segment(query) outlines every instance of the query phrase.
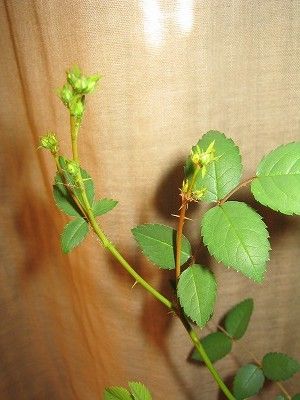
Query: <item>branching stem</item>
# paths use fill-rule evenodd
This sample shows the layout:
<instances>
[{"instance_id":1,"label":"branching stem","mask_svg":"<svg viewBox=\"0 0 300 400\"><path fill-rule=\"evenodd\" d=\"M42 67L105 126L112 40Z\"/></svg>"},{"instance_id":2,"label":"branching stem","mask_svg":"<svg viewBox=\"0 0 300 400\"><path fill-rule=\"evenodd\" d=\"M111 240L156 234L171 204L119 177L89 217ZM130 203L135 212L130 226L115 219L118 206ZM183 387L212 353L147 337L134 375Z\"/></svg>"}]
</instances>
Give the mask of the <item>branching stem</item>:
<instances>
[{"instance_id":1,"label":"branching stem","mask_svg":"<svg viewBox=\"0 0 300 400\"><path fill-rule=\"evenodd\" d=\"M258 358L250 351L244 346L239 342L240 347L244 350L243 351L247 353L252 359L256 364L258 367L262 368L262 364ZM288 400L291 400L292 398L281 382L275 381L275 384L279 387L281 391L285 396ZM220 325L218 323L217 328L232 340L236 343L237 341L231 337L227 331Z\"/></svg>"},{"instance_id":2,"label":"branching stem","mask_svg":"<svg viewBox=\"0 0 300 400\"><path fill-rule=\"evenodd\" d=\"M210 360L201 343L197 334L192 328L189 322L183 313L181 308L168 299L142 278L126 260L117 249L109 240L96 220L91 206L87 197L83 179L80 172L79 177L79 185L82 195L84 212L94 232L98 237L102 244L134 279L138 283L158 300L177 315L188 333L190 338L216 382L229 400L236 400L225 384ZM78 152L77 142L78 136L79 124L76 124L73 117L71 117L71 136L72 144L73 160L79 162ZM178 238L181 247L182 232L188 200L183 198L183 202L184 206L181 209L179 221L181 225L181 232ZM179 276L180 274L180 251L177 250L176 259L179 257ZM187 194L191 195L193 184ZM194 182L197 174L195 173L192 181ZM58 161L57 163L57 168L60 168ZM175 246L178 247L178 241Z\"/></svg>"},{"instance_id":3,"label":"branching stem","mask_svg":"<svg viewBox=\"0 0 300 400\"><path fill-rule=\"evenodd\" d=\"M222 205L236 192L241 188L247 185L253 181L256 177L255 176L250 178L242 182L233 189L222 199L218 201L218 205Z\"/></svg>"}]
</instances>

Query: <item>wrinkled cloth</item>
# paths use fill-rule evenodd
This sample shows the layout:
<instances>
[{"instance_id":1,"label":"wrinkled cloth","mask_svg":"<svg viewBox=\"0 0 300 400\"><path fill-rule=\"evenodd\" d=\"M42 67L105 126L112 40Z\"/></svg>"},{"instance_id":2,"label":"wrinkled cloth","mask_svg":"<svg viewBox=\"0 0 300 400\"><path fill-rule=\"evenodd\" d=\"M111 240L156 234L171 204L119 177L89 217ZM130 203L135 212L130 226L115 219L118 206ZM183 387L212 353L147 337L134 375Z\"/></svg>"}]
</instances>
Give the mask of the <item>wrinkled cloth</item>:
<instances>
[{"instance_id":1,"label":"wrinkled cloth","mask_svg":"<svg viewBox=\"0 0 300 400\"><path fill-rule=\"evenodd\" d=\"M70 155L68 114L54 92L65 82L64 71L74 64L80 65L87 74L100 73L103 77L97 91L87 98L87 109L80 135L80 157L83 167L91 173L95 183L97 196L119 200L117 208L100 219L103 229L142 276L168 296L173 296L168 282L174 274L154 268L138 251L130 230L140 223L157 222L175 226L179 203L178 190L183 178L183 163L191 148L207 130L216 129L231 137L240 148L244 165L244 179L252 176L260 159L272 149L283 143L299 140L300 79L299 70L300 48L300 1L247 1L139 0L127 1L5 0L0 4L1 80L1 216L0 321L0 398L4 400L88 400L101 399L104 387L112 385L124 385L133 380L145 382L156 400L211 400L223 398L207 370L187 361L192 346L181 324L137 284L122 269L101 247L93 234L69 255L61 255L59 236L68 218L61 215L54 205L51 190L55 169L50 154L37 150L39 136L51 129L59 135L63 154ZM255 307L248 331L241 343L260 358L268 351L282 351L300 359L300 274L299 219L278 214L256 203L248 189L243 189L234 199L245 201L261 213L270 230L272 250L265 281L259 285L211 260L199 240L199 219L208 206L191 207L188 216L193 219L185 224L185 234L191 238L200 263L212 267L218 282L218 293L214 321L218 322L228 309L246 297L254 297ZM252 358L236 343L232 354L215 364L229 386L237 368ZM275 385L269 385L260 399L274 398L280 391ZM291 393L300 392L299 375L286 384ZM207 327L200 335L210 332Z\"/></svg>"}]
</instances>

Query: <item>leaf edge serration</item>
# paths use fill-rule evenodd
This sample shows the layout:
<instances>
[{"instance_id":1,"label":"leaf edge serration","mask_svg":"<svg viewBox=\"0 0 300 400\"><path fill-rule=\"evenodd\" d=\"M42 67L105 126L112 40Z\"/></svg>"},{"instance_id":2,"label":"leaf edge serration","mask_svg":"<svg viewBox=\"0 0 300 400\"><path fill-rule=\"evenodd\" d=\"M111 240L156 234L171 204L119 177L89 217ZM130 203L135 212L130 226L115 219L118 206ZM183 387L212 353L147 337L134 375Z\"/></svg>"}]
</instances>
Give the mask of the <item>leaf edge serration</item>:
<instances>
[{"instance_id":1,"label":"leaf edge serration","mask_svg":"<svg viewBox=\"0 0 300 400\"><path fill-rule=\"evenodd\" d=\"M218 204L206 211L201 221L200 226L200 233L204 244L207 248L210 254L218 263L222 263L227 269L232 269L255 282L261 284L264 280L267 269L267 263L270 259L269 252L270 254L271 248L270 241L268 240L270 237L267 226L263 220L263 217L258 213L254 209L244 202L234 201L227 201L222 205ZM264 268L262 271L260 279L255 279L233 266L225 263L222 259L218 259L214 254L215 253L211 250L211 246L208 242L207 244L205 236L203 233L203 223L208 213L217 208L217 207L221 207L230 203L237 203L242 204L256 214L259 218L265 230L266 234L265 238L266 238L268 242L268 246L267 253L268 251L268 256L263 264Z\"/></svg>"},{"instance_id":2,"label":"leaf edge serration","mask_svg":"<svg viewBox=\"0 0 300 400\"><path fill-rule=\"evenodd\" d=\"M144 251L142 247L136 237L135 232L139 227L150 226L162 226L166 228L170 229L176 232L176 229L173 228L167 225L158 223L145 223L136 226L131 229L132 234L138 246L142 253L147 259L150 263L155 265L156 266L160 269L165 270L174 270L175 268L175 264L174 262L174 266L168 267L163 267L154 262ZM182 265L191 257L191 244L189 240L187 239L185 235L181 236L188 242L190 253L184 253L188 256L187 259ZM181 251L182 253L182 248Z\"/></svg>"}]
</instances>

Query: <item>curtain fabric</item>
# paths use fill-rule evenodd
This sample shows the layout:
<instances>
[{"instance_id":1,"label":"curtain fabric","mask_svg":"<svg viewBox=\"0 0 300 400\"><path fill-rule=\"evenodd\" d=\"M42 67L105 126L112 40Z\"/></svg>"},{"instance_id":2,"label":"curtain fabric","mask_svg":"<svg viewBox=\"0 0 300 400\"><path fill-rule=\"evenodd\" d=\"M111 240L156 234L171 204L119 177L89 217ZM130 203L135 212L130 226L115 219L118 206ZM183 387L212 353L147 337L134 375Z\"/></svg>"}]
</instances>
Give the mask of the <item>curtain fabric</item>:
<instances>
[{"instance_id":1,"label":"curtain fabric","mask_svg":"<svg viewBox=\"0 0 300 400\"><path fill-rule=\"evenodd\" d=\"M39 136L52 129L60 138L62 152L70 154L68 114L55 94L55 89L64 83L64 71L76 63L88 74L99 72L103 77L98 90L87 99L87 109L80 135L80 159L95 181L97 196L118 199L118 207L100 220L104 230L141 275L167 295L171 295L168 281L173 274L154 268L137 249L129 230L140 223L157 222L175 226L179 203L178 190L183 178L182 164L190 149L207 130L216 129L231 137L240 148L244 165L244 178L253 175L258 162L267 152L283 143L299 140L300 74L300 1L186 0L79 1L53 0L4 0L1 4L1 148L1 217L0 363L0 398L4 400L62 399L91 400L102 398L104 386L127 384L131 380L141 381L149 387L155 399L210 400L223 398L207 370L186 361L192 346L179 322L137 285L101 247L93 235L69 255L62 255L58 237L68 219L60 215L53 203L51 189L55 168L49 154L37 150ZM268 351L283 351L299 359L300 351L300 273L299 220L295 217L283 216L257 204L246 189L234 198L247 202L262 215L270 230L272 250L265 281L259 285L211 260L199 239L199 219L206 207L192 207L184 230L200 253L199 260L212 268L218 280L218 293L214 321L218 321L230 307L247 297L253 297L255 306L250 326L242 346L237 343L232 354L215 364L229 385L238 367L252 359L244 347L260 358ZM269 399L279 392L275 385L269 385L259 399ZM299 377L295 376L287 385L291 393L300 392ZM207 328L200 335L210 332Z\"/></svg>"}]
</instances>

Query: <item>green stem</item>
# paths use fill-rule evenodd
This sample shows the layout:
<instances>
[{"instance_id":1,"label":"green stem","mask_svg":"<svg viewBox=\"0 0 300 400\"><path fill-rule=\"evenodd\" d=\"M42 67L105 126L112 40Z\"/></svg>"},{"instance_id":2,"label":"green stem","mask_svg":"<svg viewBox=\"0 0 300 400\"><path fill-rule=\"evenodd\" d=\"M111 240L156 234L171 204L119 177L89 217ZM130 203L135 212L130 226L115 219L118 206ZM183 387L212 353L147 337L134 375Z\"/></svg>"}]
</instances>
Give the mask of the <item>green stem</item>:
<instances>
[{"instance_id":1,"label":"green stem","mask_svg":"<svg viewBox=\"0 0 300 400\"><path fill-rule=\"evenodd\" d=\"M78 148L78 135L80 126L80 122L74 116L70 115L70 120L71 136L72 152L73 156L73 160L79 163Z\"/></svg>"},{"instance_id":2,"label":"green stem","mask_svg":"<svg viewBox=\"0 0 300 400\"><path fill-rule=\"evenodd\" d=\"M190 337L195 347L199 353L206 366L210 372L213 377L215 381L226 396L229 400L236 400L235 398L225 384L215 368L214 367L203 347L196 333L193 329L189 329L191 330L187 330Z\"/></svg>"},{"instance_id":3,"label":"green stem","mask_svg":"<svg viewBox=\"0 0 300 400\"><path fill-rule=\"evenodd\" d=\"M214 379L229 400L236 400L224 383L211 362L200 341L195 331L193 330L188 321L180 309L143 279L131 266L120 253L117 249L109 240L97 222L87 196L83 180L81 174L79 174L79 185L82 195L84 211L95 233L98 237L103 245L133 278L146 290L169 309L175 312L183 324L188 333L191 340L195 346ZM71 117L71 131L72 145L73 159L78 162L78 157L77 142L79 125L73 122L75 118Z\"/></svg>"}]
</instances>

